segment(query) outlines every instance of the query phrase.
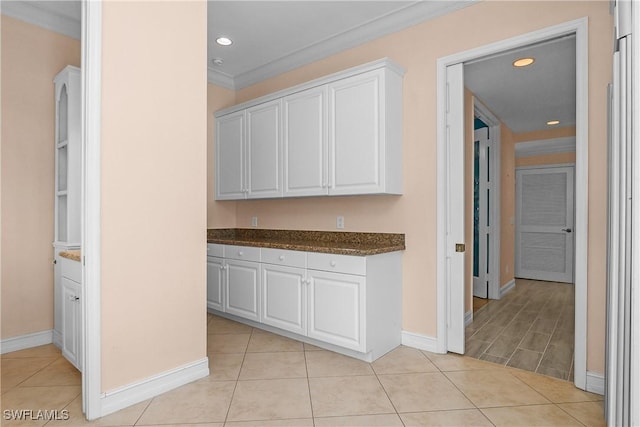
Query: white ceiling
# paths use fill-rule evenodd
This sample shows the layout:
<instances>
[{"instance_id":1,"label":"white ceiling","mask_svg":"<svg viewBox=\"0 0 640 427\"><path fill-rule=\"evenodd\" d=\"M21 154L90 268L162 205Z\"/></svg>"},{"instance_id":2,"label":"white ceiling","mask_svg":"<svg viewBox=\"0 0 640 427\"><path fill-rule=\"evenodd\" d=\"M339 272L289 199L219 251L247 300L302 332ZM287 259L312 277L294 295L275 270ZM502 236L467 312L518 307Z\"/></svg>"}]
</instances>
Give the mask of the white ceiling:
<instances>
[{"instance_id":1,"label":"white ceiling","mask_svg":"<svg viewBox=\"0 0 640 427\"><path fill-rule=\"evenodd\" d=\"M450 0L426 1L344 1L238 1L208 0L208 73L210 81L234 89L239 89L284 72L323 58L389 33L394 32L472 4L475 0L454 1ZM216 38L223 35L235 41L231 46L223 47L215 43ZM215 57L225 61L219 66L212 64Z\"/></svg>"},{"instance_id":2,"label":"white ceiling","mask_svg":"<svg viewBox=\"0 0 640 427\"><path fill-rule=\"evenodd\" d=\"M550 129L545 123L550 120L560 120L558 127L575 126L576 96L576 57L575 36L568 36L497 55L465 65L464 70L465 85L498 117L513 131L517 133L537 130ZM512 66L513 61L523 57L533 57L536 61L528 67L516 68Z\"/></svg>"},{"instance_id":3,"label":"white ceiling","mask_svg":"<svg viewBox=\"0 0 640 427\"><path fill-rule=\"evenodd\" d=\"M476 0L378 1L348 0L334 1L276 1L208 0L208 76L210 82L231 88L238 89L331 55L365 42L472 4ZM561 121L560 127L575 125L575 38L567 37L465 64L465 85L514 132L547 129L546 120L557 119ZM18 1L2 0L2 13L80 39L80 1L22 0ZM512 60L523 56L533 56L537 60L532 66L521 69L511 67ZM234 43L228 47L217 46L214 39L223 34L233 39ZM212 58L221 58L224 63L219 67L212 63Z\"/></svg>"}]
</instances>

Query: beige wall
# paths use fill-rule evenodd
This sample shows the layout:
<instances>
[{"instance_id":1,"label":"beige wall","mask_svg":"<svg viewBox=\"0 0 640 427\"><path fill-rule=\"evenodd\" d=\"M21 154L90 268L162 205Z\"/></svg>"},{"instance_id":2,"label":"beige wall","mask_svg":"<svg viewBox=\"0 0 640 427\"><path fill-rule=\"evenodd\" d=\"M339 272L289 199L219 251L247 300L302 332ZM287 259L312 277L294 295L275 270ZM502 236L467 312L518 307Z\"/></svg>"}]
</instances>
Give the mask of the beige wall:
<instances>
[{"instance_id":1,"label":"beige wall","mask_svg":"<svg viewBox=\"0 0 640 427\"><path fill-rule=\"evenodd\" d=\"M500 196L501 212L500 222L501 222L500 262L501 266L500 277L500 287L507 285L514 277L515 248L515 153L514 136L512 132L506 125L502 124L500 132L501 142L500 152L501 168L501 192Z\"/></svg>"},{"instance_id":2,"label":"beige wall","mask_svg":"<svg viewBox=\"0 0 640 427\"><path fill-rule=\"evenodd\" d=\"M576 159L576 156L575 152L567 152L565 153L559 153L540 155L533 156L521 157L516 158L516 167L535 166L561 164L575 163Z\"/></svg>"},{"instance_id":3,"label":"beige wall","mask_svg":"<svg viewBox=\"0 0 640 427\"><path fill-rule=\"evenodd\" d=\"M53 77L67 65L80 66L80 42L76 40L6 16L1 16L1 107L2 117L1 140L1 244L2 248L1 267L1 308L2 316L0 338L4 339L53 329L53 262L54 214L54 138L55 106Z\"/></svg>"},{"instance_id":4,"label":"beige wall","mask_svg":"<svg viewBox=\"0 0 640 427\"><path fill-rule=\"evenodd\" d=\"M554 2L553 13L549 13L544 2L490 2L478 3L456 12L381 38L238 91L235 102L241 102L318 77L387 56L407 68L404 83L404 194L400 196L372 196L333 198L288 199L286 203L278 200L237 202L236 224L240 227L249 226L251 216L258 216L260 228L300 228L318 230L335 230L335 215L344 215L346 231L402 232L406 234L403 277L403 330L434 337L436 334L436 186L436 60L442 57L557 24L584 17L589 18L589 197L588 344L587 367L590 371L604 372L606 200L606 88L610 78L612 47L612 20L606 2ZM483 22L483 31L477 31L477 22ZM503 232L510 227L503 219ZM503 179L503 191L509 182Z\"/></svg>"},{"instance_id":5,"label":"beige wall","mask_svg":"<svg viewBox=\"0 0 640 427\"><path fill-rule=\"evenodd\" d=\"M102 390L108 391L206 357L206 271L207 149L206 2L114 2L103 2L102 65L102 247L101 301L102 305Z\"/></svg>"}]
</instances>

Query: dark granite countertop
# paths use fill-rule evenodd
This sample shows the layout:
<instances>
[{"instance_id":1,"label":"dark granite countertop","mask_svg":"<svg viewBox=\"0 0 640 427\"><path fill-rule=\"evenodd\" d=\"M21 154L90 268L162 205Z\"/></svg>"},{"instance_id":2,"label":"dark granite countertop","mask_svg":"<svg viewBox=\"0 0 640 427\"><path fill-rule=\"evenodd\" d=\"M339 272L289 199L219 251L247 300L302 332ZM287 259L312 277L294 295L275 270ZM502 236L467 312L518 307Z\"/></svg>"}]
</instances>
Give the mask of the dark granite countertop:
<instances>
[{"instance_id":1,"label":"dark granite countertop","mask_svg":"<svg viewBox=\"0 0 640 427\"><path fill-rule=\"evenodd\" d=\"M208 229L207 234L207 243L213 243L270 248L360 256L372 255L404 250L405 246L404 234L384 233L338 232L290 230L243 229Z\"/></svg>"}]
</instances>

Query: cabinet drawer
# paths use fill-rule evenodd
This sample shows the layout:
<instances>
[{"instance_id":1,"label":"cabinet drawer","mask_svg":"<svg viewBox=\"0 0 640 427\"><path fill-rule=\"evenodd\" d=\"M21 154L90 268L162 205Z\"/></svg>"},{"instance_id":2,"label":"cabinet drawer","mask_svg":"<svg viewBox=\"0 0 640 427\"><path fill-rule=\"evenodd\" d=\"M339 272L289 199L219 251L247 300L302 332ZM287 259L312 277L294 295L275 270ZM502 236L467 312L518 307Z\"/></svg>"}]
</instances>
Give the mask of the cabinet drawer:
<instances>
[{"instance_id":1,"label":"cabinet drawer","mask_svg":"<svg viewBox=\"0 0 640 427\"><path fill-rule=\"evenodd\" d=\"M239 246L231 245L226 245L224 248L224 258L260 262L260 248L256 247Z\"/></svg>"},{"instance_id":2,"label":"cabinet drawer","mask_svg":"<svg viewBox=\"0 0 640 427\"><path fill-rule=\"evenodd\" d=\"M278 249L263 248L261 251L261 261L265 263L303 268L306 268L306 253L304 252Z\"/></svg>"},{"instance_id":3,"label":"cabinet drawer","mask_svg":"<svg viewBox=\"0 0 640 427\"><path fill-rule=\"evenodd\" d=\"M223 257L224 249L223 250L223 245L219 244L208 243L207 246L207 256Z\"/></svg>"},{"instance_id":4,"label":"cabinet drawer","mask_svg":"<svg viewBox=\"0 0 640 427\"><path fill-rule=\"evenodd\" d=\"M338 272L359 275L366 275L366 261L365 257L319 253L308 253L307 261L307 265L309 269Z\"/></svg>"}]
</instances>

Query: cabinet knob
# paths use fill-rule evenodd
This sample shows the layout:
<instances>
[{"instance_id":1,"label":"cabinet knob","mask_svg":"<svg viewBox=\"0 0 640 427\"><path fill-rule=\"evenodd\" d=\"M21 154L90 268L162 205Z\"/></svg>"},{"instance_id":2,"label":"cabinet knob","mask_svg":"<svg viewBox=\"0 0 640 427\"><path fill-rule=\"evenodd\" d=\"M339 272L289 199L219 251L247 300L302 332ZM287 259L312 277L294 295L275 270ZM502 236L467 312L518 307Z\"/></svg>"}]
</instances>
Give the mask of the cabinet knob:
<instances>
[{"instance_id":1,"label":"cabinet knob","mask_svg":"<svg viewBox=\"0 0 640 427\"><path fill-rule=\"evenodd\" d=\"M245 255L244 254L244 252L242 251L238 251L238 255L241 256Z\"/></svg>"},{"instance_id":2,"label":"cabinet knob","mask_svg":"<svg viewBox=\"0 0 640 427\"><path fill-rule=\"evenodd\" d=\"M280 261L284 261L285 258L284 255L280 255L279 258Z\"/></svg>"},{"instance_id":3,"label":"cabinet knob","mask_svg":"<svg viewBox=\"0 0 640 427\"><path fill-rule=\"evenodd\" d=\"M332 260L331 262L330 260L330 265L331 267L335 267L336 266L336 262Z\"/></svg>"}]
</instances>

